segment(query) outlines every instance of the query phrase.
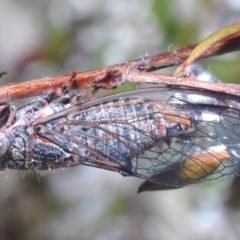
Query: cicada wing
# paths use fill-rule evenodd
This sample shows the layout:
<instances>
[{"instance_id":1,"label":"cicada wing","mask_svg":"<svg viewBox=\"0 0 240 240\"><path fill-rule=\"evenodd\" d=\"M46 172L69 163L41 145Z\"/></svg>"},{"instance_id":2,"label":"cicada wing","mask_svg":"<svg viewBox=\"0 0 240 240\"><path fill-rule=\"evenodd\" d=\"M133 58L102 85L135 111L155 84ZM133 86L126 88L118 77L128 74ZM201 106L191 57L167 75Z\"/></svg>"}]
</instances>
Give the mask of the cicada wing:
<instances>
[{"instance_id":1,"label":"cicada wing","mask_svg":"<svg viewBox=\"0 0 240 240\"><path fill-rule=\"evenodd\" d=\"M206 181L216 181L221 180L239 175L240 169L240 122L239 99L232 100L218 99L214 96L191 91L168 92L161 89L150 98L141 96L140 98L129 95L123 99L112 99L104 98L104 101L84 104L62 111L54 120L40 122L46 126L38 133L41 137L46 138L63 149L68 153L78 157L79 164L82 164L104 168L119 172L125 176L134 176L143 178L154 183L167 186L180 187L200 183Z\"/></svg>"}]
</instances>

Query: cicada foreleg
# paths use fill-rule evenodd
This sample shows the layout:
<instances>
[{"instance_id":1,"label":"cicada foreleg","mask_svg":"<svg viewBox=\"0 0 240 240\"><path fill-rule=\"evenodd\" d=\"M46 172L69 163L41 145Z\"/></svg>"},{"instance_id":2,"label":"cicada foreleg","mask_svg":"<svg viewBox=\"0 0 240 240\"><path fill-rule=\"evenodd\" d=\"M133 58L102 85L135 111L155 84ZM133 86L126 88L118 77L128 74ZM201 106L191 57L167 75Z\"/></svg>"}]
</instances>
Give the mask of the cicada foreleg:
<instances>
[{"instance_id":1,"label":"cicada foreleg","mask_svg":"<svg viewBox=\"0 0 240 240\"><path fill-rule=\"evenodd\" d=\"M16 110L13 106L12 108L8 103L5 102L1 102L3 103L0 103L0 128L3 129L13 124L14 120L15 120Z\"/></svg>"}]
</instances>

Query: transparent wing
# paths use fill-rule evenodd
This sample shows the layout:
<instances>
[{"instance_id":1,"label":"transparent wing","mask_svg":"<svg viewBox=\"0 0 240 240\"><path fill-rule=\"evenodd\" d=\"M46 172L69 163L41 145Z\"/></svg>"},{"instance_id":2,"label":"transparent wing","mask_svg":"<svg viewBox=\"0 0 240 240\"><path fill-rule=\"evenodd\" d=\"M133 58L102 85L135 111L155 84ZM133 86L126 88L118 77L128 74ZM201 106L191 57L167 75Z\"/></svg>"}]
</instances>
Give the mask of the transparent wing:
<instances>
[{"instance_id":1,"label":"transparent wing","mask_svg":"<svg viewBox=\"0 0 240 240\"><path fill-rule=\"evenodd\" d=\"M126 176L135 176L144 178L154 183L179 187L187 185L200 183L204 181L212 181L221 180L239 175L240 169L240 122L239 115L240 111L239 98L226 95L222 95L212 92L204 92L182 89L174 89L163 87L144 89L103 98L77 105L52 116L47 119L42 119L40 124L42 128L38 133L41 137L46 138L66 151L78 157L78 163L117 171Z\"/></svg>"}]
</instances>

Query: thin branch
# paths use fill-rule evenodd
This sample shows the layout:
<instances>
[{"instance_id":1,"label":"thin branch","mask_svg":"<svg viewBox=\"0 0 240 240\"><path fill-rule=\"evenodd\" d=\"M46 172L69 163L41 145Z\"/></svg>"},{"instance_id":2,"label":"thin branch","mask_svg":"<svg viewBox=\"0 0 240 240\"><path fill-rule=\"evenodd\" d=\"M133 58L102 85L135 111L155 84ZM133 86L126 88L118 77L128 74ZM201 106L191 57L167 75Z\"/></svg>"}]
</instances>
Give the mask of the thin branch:
<instances>
[{"instance_id":1,"label":"thin branch","mask_svg":"<svg viewBox=\"0 0 240 240\"><path fill-rule=\"evenodd\" d=\"M44 94L51 90L55 90L64 86L67 86L69 90L74 89L81 89L83 95L90 87L108 89L113 89L120 85L130 81L148 82L153 80L157 83L180 86L190 86L195 88L200 86L204 89L212 87L213 83L205 82L203 84L191 82L191 83L184 79L177 79L168 75L156 75L144 73L142 72L149 72L175 65L181 64L189 55L197 44L191 45L174 49L174 50L142 58L128 62L114 65L96 70L80 72L73 72L69 74L47 78L36 79L21 83L10 84L0 87L0 97L1 101L5 101L10 100L27 97ZM202 59L210 56L219 55L240 50L240 33L239 33L224 41L221 41L202 55ZM227 85L232 89L229 91L233 94L239 94L239 90L238 85ZM226 92L226 90L218 84L214 83L215 85L219 85L219 88ZM134 69L138 69L138 75ZM224 84L226 89L226 84Z\"/></svg>"}]
</instances>

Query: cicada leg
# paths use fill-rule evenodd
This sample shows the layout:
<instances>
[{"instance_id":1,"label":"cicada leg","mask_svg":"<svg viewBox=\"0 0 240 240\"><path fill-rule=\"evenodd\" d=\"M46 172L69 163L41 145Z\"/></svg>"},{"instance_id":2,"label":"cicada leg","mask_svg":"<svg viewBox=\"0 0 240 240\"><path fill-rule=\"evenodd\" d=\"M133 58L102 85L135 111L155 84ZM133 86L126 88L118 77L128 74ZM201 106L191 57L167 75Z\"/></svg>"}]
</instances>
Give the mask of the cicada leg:
<instances>
[{"instance_id":1,"label":"cicada leg","mask_svg":"<svg viewBox=\"0 0 240 240\"><path fill-rule=\"evenodd\" d=\"M0 78L5 75L8 75L8 72L4 71L3 71L1 72L0 73Z\"/></svg>"}]
</instances>

